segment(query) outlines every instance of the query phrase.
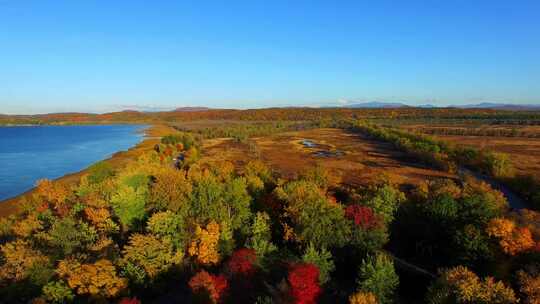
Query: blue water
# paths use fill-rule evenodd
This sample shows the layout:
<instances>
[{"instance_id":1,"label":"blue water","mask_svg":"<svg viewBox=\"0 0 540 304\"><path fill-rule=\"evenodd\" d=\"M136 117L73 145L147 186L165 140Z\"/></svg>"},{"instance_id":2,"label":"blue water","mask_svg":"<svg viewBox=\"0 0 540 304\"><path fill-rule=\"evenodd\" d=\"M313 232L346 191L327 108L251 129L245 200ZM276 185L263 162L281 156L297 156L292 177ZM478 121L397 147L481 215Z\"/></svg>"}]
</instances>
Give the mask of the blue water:
<instances>
[{"instance_id":1,"label":"blue water","mask_svg":"<svg viewBox=\"0 0 540 304\"><path fill-rule=\"evenodd\" d=\"M32 188L39 179L45 178L52 179L60 177L66 174L79 171L98 161L109 157L116 152L126 150L141 141L143 136L142 131L146 126L122 125L102 125L98 126L34 126L12 127L0 127L0 200L15 196Z\"/></svg>"}]
</instances>

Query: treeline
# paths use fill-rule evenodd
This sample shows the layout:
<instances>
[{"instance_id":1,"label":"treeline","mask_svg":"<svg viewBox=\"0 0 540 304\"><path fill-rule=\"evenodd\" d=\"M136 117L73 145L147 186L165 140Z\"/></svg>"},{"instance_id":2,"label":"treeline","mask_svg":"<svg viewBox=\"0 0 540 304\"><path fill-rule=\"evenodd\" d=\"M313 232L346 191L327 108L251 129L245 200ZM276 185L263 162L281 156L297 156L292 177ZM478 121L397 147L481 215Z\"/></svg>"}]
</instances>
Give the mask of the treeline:
<instances>
[{"instance_id":1,"label":"treeline","mask_svg":"<svg viewBox=\"0 0 540 304\"><path fill-rule=\"evenodd\" d=\"M222 109L218 110L209 110L185 112L178 111L162 112L151 112L126 111L101 114L71 113L62 113L38 115L0 115L0 124L54 124L109 123L148 123L193 121L200 120L231 120L254 121L316 121L322 119L343 119L347 118L378 119L406 120L415 119L438 120L453 120L457 119L466 120L519 121L527 122L540 121L540 111L506 111L486 109L457 109L453 108L435 109L410 108L388 109L361 109L339 108L269 108L267 109L233 110Z\"/></svg>"},{"instance_id":2,"label":"treeline","mask_svg":"<svg viewBox=\"0 0 540 304\"><path fill-rule=\"evenodd\" d=\"M207 127L190 130L190 129L177 126L175 128L181 131L189 131L201 135L204 139L221 138L232 138L238 142L246 143L250 137L256 137L265 136L281 132L303 130L316 127L319 124L311 122L301 122L281 121L272 123L266 122L248 123L248 122L228 124L211 127Z\"/></svg>"},{"instance_id":3,"label":"treeline","mask_svg":"<svg viewBox=\"0 0 540 304\"><path fill-rule=\"evenodd\" d=\"M399 129L382 127L358 120L350 120L336 123L337 127L346 128L354 132L359 132L376 139L392 143L394 147L413 156L419 161L439 169L451 172L456 172L460 166L489 176L509 186L528 202L532 208L540 210L540 181L533 176L516 175L510 159L507 154L485 150L480 150L470 147L456 146L444 141L438 140L425 135L404 131Z\"/></svg>"},{"instance_id":4,"label":"treeline","mask_svg":"<svg viewBox=\"0 0 540 304\"><path fill-rule=\"evenodd\" d=\"M536 138L540 138L540 133L521 130L514 128L489 128L485 127L479 128L459 128L437 127L434 128L430 127L416 127L415 125L414 131L420 133L432 135L446 135L469 136L481 136L504 137L515 137Z\"/></svg>"}]
</instances>

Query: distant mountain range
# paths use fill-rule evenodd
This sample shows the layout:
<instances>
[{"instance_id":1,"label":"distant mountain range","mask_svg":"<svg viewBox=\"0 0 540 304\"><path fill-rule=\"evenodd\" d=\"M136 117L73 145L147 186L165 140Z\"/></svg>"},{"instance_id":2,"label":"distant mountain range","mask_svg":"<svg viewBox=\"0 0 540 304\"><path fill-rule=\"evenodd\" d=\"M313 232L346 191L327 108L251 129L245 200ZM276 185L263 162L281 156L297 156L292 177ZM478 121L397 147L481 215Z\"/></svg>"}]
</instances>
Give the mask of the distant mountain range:
<instances>
[{"instance_id":1,"label":"distant mountain range","mask_svg":"<svg viewBox=\"0 0 540 304\"><path fill-rule=\"evenodd\" d=\"M540 110L540 104L516 104L494 103L490 103L486 102L477 104L455 105L447 106L438 106L430 104L418 105L408 105L404 103L400 102L380 102L375 101L371 102L357 103L352 103L344 105L341 107L350 108L364 108L368 109L381 108L404 108L408 107L429 108L451 108L474 109L472 108L481 109L488 109L511 110Z\"/></svg>"},{"instance_id":2,"label":"distant mountain range","mask_svg":"<svg viewBox=\"0 0 540 304\"><path fill-rule=\"evenodd\" d=\"M403 103L393 102L380 102L374 101L372 102L357 103L349 104L345 105L346 108L396 108L409 107L409 106Z\"/></svg>"},{"instance_id":3,"label":"distant mountain range","mask_svg":"<svg viewBox=\"0 0 540 304\"><path fill-rule=\"evenodd\" d=\"M179 107L174 110L174 112L188 112L205 111L209 110L212 108L204 107Z\"/></svg>"}]
</instances>

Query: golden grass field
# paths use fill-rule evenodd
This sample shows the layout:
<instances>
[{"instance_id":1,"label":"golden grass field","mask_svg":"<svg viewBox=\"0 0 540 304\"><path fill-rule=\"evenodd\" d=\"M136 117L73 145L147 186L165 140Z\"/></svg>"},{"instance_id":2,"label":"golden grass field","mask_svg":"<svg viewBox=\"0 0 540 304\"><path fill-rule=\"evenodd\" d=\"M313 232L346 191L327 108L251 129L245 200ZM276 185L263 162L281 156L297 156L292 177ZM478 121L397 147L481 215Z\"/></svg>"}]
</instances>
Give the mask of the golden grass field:
<instances>
[{"instance_id":1,"label":"golden grass field","mask_svg":"<svg viewBox=\"0 0 540 304\"><path fill-rule=\"evenodd\" d=\"M435 137L460 145L470 146L478 148L484 148L508 154L518 173L523 174L531 174L540 178L540 138L495 137L483 136L459 136L439 135Z\"/></svg>"},{"instance_id":2,"label":"golden grass field","mask_svg":"<svg viewBox=\"0 0 540 304\"><path fill-rule=\"evenodd\" d=\"M358 135L341 130L329 129L316 129L301 131L288 132L252 139L256 146L261 159L285 178L293 178L306 169L311 168L318 163L329 170L334 175L340 176L343 183L354 185L363 184L384 174L391 175L398 183L409 184L416 184L426 179L442 177L456 177L450 174L425 167L411 159L407 158L405 154L395 150L388 144L377 142ZM230 139L215 139L205 141L203 152L203 160L209 161L224 160L232 161L236 167L240 167L255 157L246 144L235 143ZM344 153L342 156L322 157L312 154L320 150L327 151L340 151ZM321 146L314 148L307 148L302 143L303 139L308 139Z\"/></svg>"}]
</instances>

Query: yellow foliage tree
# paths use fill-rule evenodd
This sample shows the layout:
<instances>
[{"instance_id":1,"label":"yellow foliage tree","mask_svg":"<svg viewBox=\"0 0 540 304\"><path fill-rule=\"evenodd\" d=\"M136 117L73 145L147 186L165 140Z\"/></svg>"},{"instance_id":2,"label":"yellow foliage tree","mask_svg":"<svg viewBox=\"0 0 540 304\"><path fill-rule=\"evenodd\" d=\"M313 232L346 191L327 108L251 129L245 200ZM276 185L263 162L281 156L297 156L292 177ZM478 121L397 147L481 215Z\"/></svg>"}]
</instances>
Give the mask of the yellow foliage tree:
<instances>
[{"instance_id":1,"label":"yellow foliage tree","mask_svg":"<svg viewBox=\"0 0 540 304\"><path fill-rule=\"evenodd\" d=\"M42 229L43 227L42 223L41 222L37 217L37 216L32 214L19 221L17 221L13 224L12 229L13 232L16 236L21 237L27 237L31 236L35 232Z\"/></svg>"},{"instance_id":2,"label":"yellow foliage tree","mask_svg":"<svg viewBox=\"0 0 540 304\"><path fill-rule=\"evenodd\" d=\"M114 266L109 260L101 259L94 263L90 264L82 264L74 260L63 260L59 262L57 272L60 277L66 280L69 287L75 290L78 295L89 295L98 298L108 298L116 296L120 291L127 287L127 283L126 279L119 277Z\"/></svg>"},{"instance_id":3,"label":"yellow foliage tree","mask_svg":"<svg viewBox=\"0 0 540 304\"><path fill-rule=\"evenodd\" d=\"M444 272L434 285L430 289L428 295L428 302L433 304L452 303L460 304L473 303L499 303L504 304L517 303L517 299L513 290L499 281L495 281L492 277L487 277L482 280L473 272L466 267L462 266L457 266Z\"/></svg>"},{"instance_id":4,"label":"yellow foliage tree","mask_svg":"<svg viewBox=\"0 0 540 304\"><path fill-rule=\"evenodd\" d=\"M48 263L48 258L32 248L28 242L20 240L15 240L17 241L9 242L0 246L0 251L4 259L4 263L0 267L0 280L7 280L20 281L24 279L28 276L28 270L35 265Z\"/></svg>"},{"instance_id":5,"label":"yellow foliage tree","mask_svg":"<svg viewBox=\"0 0 540 304\"><path fill-rule=\"evenodd\" d=\"M215 221L211 221L206 227L205 229L200 227L199 225L196 226L195 231L194 239L191 243L188 252L190 256L195 256L198 262L205 265L213 264L217 264L220 258L218 250L218 243L220 235L220 226Z\"/></svg>"},{"instance_id":6,"label":"yellow foliage tree","mask_svg":"<svg viewBox=\"0 0 540 304\"><path fill-rule=\"evenodd\" d=\"M168 239L161 240L153 235L134 234L134 235L130 237L129 244L124 249L122 263L132 263L141 267L142 267L150 278L156 278L161 272L165 271L174 264L178 264L182 261L183 253L174 251L172 243Z\"/></svg>"},{"instance_id":7,"label":"yellow foliage tree","mask_svg":"<svg viewBox=\"0 0 540 304\"><path fill-rule=\"evenodd\" d=\"M150 191L150 195L153 206L158 209L168 209L174 211L178 211L187 201L190 193L192 189L191 184L186 178L185 171L168 168L162 170L155 175L155 181L152 186Z\"/></svg>"}]
</instances>

